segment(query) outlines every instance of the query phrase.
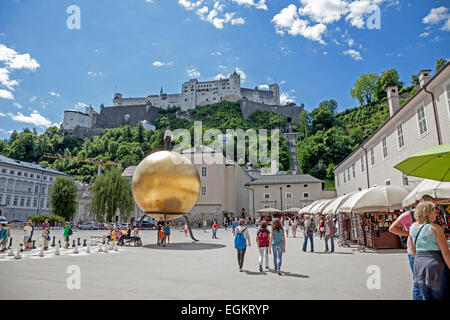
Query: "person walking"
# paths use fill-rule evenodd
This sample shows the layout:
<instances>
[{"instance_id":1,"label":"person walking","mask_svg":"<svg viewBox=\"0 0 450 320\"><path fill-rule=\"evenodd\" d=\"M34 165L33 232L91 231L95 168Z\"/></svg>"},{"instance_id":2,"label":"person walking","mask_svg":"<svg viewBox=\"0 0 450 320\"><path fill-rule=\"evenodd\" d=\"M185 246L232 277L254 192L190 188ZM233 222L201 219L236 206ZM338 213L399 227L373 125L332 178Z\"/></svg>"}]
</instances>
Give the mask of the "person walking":
<instances>
[{"instance_id":1,"label":"person walking","mask_svg":"<svg viewBox=\"0 0 450 320\"><path fill-rule=\"evenodd\" d=\"M171 227L173 224L173 218L171 222L172 223L167 222L164 227L164 244L169 244L170 241Z\"/></svg>"},{"instance_id":2,"label":"person walking","mask_svg":"<svg viewBox=\"0 0 450 320\"><path fill-rule=\"evenodd\" d=\"M213 236L212 234L212 239L217 239L217 233L218 225L216 221L214 219L212 226L212 230Z\"/></svg>"},{"instance_id":3,"label":"person walking","mask_svg":"<svg viewBox=\"0 0 450 320\"><path fill-rule=\"evenodd\" d=\"M324 238L325 236L325 245L326 249L325 252L328 252L333 253L334 251L334 239L336 231L336 228L334 223L330 215L327 215L326 217L326 221L324 225L325 233ZM331 245L331 251L329 251L328 242L329 238L330 239Z\"/></svg>"},{"instance_id":4,"label":"person walking","mask_svg":"<svg viewBox=\"0 0 450 320\"><path fill-rule=\"evenodd\" d=\"M24 228L25 235L24 236L24 242L25 250L31 250L32 248L32 238L34 230L34 227L32 223L32 220L28 220L27 223L27 224Z\"/></svg>"},{"instance_id":5,"label":"person walking","mask_svg":"<svg viewBox=\"0 0 450 320\"><path fill-rule=\"evenodd\" d=\"M165 223L163 220L163 218L160 218L157 223L156 225L157 233L156 232L157 238L157 245L161 246L163 241L161 241L160 231L163 231L162 235L163 234L164 236L164 230L163 230ZM162 240L164 237L163 235Z\"/></svg>"},{"instance_id":6,"label":"person walking","mask_svg":"<svg viewBox=\"0 0 450 320\"><path fill-rule=\"evenodd\" d=\"M206 233L207 231L206 230L207 226L207 222L206 219L204 219L203 224L203 232Z\"/></svg>"},{"instance_id":7,"label":"person walking","mask_svg":"<svg viewBox=\"0 0 450 320\"><path fill-rule=\"evenodd\" d=\"M72 229L69 223L69 222L66 221L65 224L63 236L65 241L65 248L67 249L69 246L70 237L73 233Z\"/></svg>"},{"instance_id":8,"label":"person walking","mask_svg":"<svg viewBox=\"0 0 450 320\"><path fill-rule=\"evenodd\" d=\"M0 232L0 252L1 252L5 251L7 246L9 235L9 226L6 222L2 222Z\"/></svg>"},{"instance_id":9,"label":"person walking","mask_svg":"<svg viewBox=\"0 0 450 320\"><path fill-rule=\"evenodd\" d=\"M244 219L240 219L239 221L239 225L235 230L235 248L237 251L237 257L239 268L240 272L244 271L242 269L244 261L244 257L246 252L246 248L251 246L250 238L248 229L245 227L245 223Z\"/></svg>"},{"instance_id":10,"label":"person walking","mask_svg":"<svg viewBox=\"0 0 450 320\"><path fill-rule=\"evenodd\" d=\"M288 220L290 220L287 216L284 220L284 229L286 233L286 237L288 237L290 226L290 221Z\"/></svg>"},{"instance_id":11,"label":"person walking","mask_svg":"<svg viewBox=\"0 0 450 320\"><path fill-rule=\"evenodd\" d=\"M43 230L41 235L43 244L43 250L48 250L48 243L50 239L48 224L47 225L45 228L43 226Z\"/></svg>"},{"instance_id":12,"label":"person walking","mask_svg":"<svg viewBox=\"0 0 450 320\"><path fill-rule=\"evenodd\" d=\"M186 223L184 226L184 231L185 237L188 237L188 227Z\"/></svg>"},{"instance_id":13,"label":"person walking","mask_svg":"<svg viewBox=\"0 0 450 320\"><path fill-rule=\"evenodd\" d=\"M295 217L292 221L291 229L292 231L293 237L296 238L297 227L298 223L297 217Z\"/></svg>"},{"instance_id":14,"label":"person walking","mask_svg":"<svg viewBox=\"0 0 450 320\"><path fill-rule=\"evenodd\" d=\"M319 222L319 234L321 241L324 236L325 232L325 222L323 218L324 217L320 217Z\"/></svg>"},{"instance_id":15,"label":"person walking","mask_svg":"<svg viewBox=\"0 0 450 320\"><path fill-rule=\"evenodd\" d=\"M314 252L314 244L313 239L315 227L315 223L314 220L310 219L309 216L305 216L304 227L304 236L303 251L306 252L307 248L307 243L308 239L310 240L311 248L311 252Z\"/></svg>"},{"instance_id":16,"label":"person walking","mask_svg":"<svg viewBox=\"0 0 450 320\"><path fill-rule=\"evenodd\" d=\"M269 244L269 255L273 250L274 267L280 276L281 272L282 256L284 252L285 254L286 242L285 237L282 225L279 219L275 219L272 224L272 230L270 235Z\"/></svg>"},{"instance_id":17,"label":"person walking","mask_svg":"<svg viewBox=\"0 0 450 320\"><path fill-rule=\"evenodd\" d=\"M269 261L268 253L269 243L270 233L267 227L267 222L261 222L261 223L257 232L256 240L257 246L258 244L259 256L259 268L260 272L263 272L263 261L265 257L265 268L269 270L269 266L268 259Z\"/></svg>"},{"instance_id":18,"label":"person walking","mask_svg":"<svg viewBox=\"0 0 450 320\"><path fill-rule=\"evenodd\" d=\"M413 255L415 256L413 277L414 281L420 287L420 300L447 300L449 288L450 251L448 247L445 235L442 229L439 225L433 223L437 215L437 209L434 203L429 201L421 201L416 208L414 215L416 221L411 225L409 235Z\"/></svg>"},{"instance_id":19,"label":"person walking","mask_svg":"<svg viewBox=\"0 0 450 320\"><path fill-rule=\"evenodd\" d=\"M401 237L406 237L407 254L411 271L414 277L414 256L412 252L411 243L409 236L409 232L411 225L415 222L414 213L414 208L403 213L393 222L389 228L390 232ZM419 285L414 283L413 286L413 300L420 300L420 289ZM425 194L420 201L429 201L433 202L434 200L433 198Z\"/></svg>"},{"instance_id":20,"label":"person walking","mask_svg":"<svg viewBox=\"0 0 450 320\"><path fill-rule=\"evenodd\" d=\"M239 222L237 217L235 217L233 222L232 225L232 231L233 235L235 235L235 231L238 226L239 226Z\"/></svg>"},{"instance_id":21,"label":"person walking","mask_svg":"<svg viewBox=\"0 0 450 320\"><path fill-rule=\"evenodd\" d=\"M171 145L173 133L172 132L170 126L167 126L164 135L164 150L168 151L172 151L171 150L172 145Z\"/></svg>"}]
</instances>

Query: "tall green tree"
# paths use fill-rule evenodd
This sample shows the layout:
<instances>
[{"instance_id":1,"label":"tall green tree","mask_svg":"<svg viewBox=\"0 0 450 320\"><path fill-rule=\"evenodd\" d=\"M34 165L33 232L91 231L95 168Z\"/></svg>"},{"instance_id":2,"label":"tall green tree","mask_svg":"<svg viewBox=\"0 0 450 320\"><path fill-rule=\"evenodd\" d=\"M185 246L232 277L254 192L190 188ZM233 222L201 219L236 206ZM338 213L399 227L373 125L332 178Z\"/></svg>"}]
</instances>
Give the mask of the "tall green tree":
<instances>
[{"instance_id":1,"label":"tall green tree","mask_svg":"<svg viewBox=\"0 0 450 320\"><path fill-rule=\"evenodd\" d=\"M403 84L404 83L399 80L399 74L397 70L395 69L384 70L383 72L379 78L377 83L376 86L376 94L377 100L381 100L385 97L387 96L386 89L391 86L398 86L398 90L402 88Z\"/></svg>"},{"instance_id":2,"label":"tall green tree","mask_svg":"<svg viewBox=\"0 0 450 320\"><path fill-rule=\"evenodd\" d=\"M116 212L119 211L120 220L124 221L128 219L134 208L134 200L132 194L130 182L126 178L121 176L121 170L117 168L112 168L107 171L96 179L90 189L93 195L93 198L91 204L91 209L93 214L98 220L109 221L113 221Z\"/></svg>"},{"instance_id":3,"label":"tall green tree","mask_svg":"<svg viewBox=\"0 0 450 320\"><path fill-rule=\"evenodd\" d=\"M54 214L61 217L65 218L67 220L72 220L77 208L77 193L78 191L73 179L61 176L60 176L55 179L55 181L50 190L50 211Z\"/></svg>"},{"instance_id":4,"label":"tall green tree","mask_svg":"<svg viewBox=\"0 0 450 320\"><path fill-rule=\"evenodd\" d=\"M436 61L435 73L439 72L446 64L448 61L445 59L441 58Z\"/></svg>"},{"instance_id":5,"label":"tall green tree","mask_svg":"<svg viewBox=\"0 0 450 320\"><path fill-rule=\"evenodd\" d=\"M350 92L353 98L357 99L361 105L373 103L376 92L377 83L379 78L377 74L373 73L366 73L361 76L354 84L354 88Z\"/></svg>"},{"instance_id":6,"label":"tall green tree","mask_svg":"<svg viewBox=\"0 0 450 320\"><path fill-rule=\"evenodd\" d=\"M299 131L299 139L302 140L308 137L309 133L309 116L307 111L303 109L299 116L299 127L298 125Z\"/></svg>"}]
</instances>

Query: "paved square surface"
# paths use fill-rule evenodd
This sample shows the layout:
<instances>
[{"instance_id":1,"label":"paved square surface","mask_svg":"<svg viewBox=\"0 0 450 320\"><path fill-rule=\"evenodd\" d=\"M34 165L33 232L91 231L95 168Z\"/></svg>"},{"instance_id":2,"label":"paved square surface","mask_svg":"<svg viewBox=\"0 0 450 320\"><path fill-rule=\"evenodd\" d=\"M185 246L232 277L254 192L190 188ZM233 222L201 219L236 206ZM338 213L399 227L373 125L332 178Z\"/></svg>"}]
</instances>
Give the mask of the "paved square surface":
<instances>
[{"instance_id":1,"label":"paved square surface","mask_svg":"<svg viewBox=\"0 0 450 320\"><path fill-rule=\"evenodd\" d=\"M23 253L22 259L16 260L2 252L0 260L1 299L209 299L394 299L411 299L412 278L406 253L402 250L380 250L376 252L354 252L353 248L343 248L336 246L336 253L324 254L324 241L314 237L316 253L302 252L303 237L300 231L296 234L301 238L288 238L281 269L284 273L281 277L272 271L258 272L258 250L255 242L256 228L250 227L252 246L247 249L243 272L238 271L237 259L231 230L218 229L218 240L211 239L211 229L206 233L194 228L194 234L200 242L194 243L179 230L172 230L171 244L165 248L156 246L156 231L141 231L144 247L119 247L119 252L99 253L96 247L91 247L92 253L86 254L86 247L79 247L80 254L73 254L73 249L62 250L60 256L55 256L53 247L41 258L38 249ZM68 278L67 268L72 265L79 266L81 273L81 289L68 290L66 282ZM381 289L368 289L367 281L371 274L367 273L368 266L379 266ZM74 231L72 238L88 238L92 235L105 235L107 231ZM16 240L24 238L22 230L12 230L12 235ZM55 230L51 233L62 239L62 230ZM269 266L273 269L273 255L269 255ZM35 235L41 235L37 229Z\"/></svg>"}]
</instances>

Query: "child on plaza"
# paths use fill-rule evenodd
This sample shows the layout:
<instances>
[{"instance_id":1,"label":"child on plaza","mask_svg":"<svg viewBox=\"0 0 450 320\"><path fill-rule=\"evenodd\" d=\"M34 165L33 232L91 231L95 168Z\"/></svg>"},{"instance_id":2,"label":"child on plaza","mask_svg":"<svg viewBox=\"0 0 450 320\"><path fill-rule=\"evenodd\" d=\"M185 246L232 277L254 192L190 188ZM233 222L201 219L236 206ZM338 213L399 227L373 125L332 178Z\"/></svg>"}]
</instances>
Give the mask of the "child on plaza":
<instances>
[{"instance_id":1,"label":"child on plaza","mask_svg":"<svg viewBox=\"0 0 450 320\"><path fill-rule=\"evenodd\" d=\"M165 243L169 244L170 240L170 235L171 227L173 224L173 218L172 221L169 225L167 222L164 228L164 239Z\"/></svg>"},{"instance_id":2,"label":"child on plaza","mask_svg":"<svg viewBox=\"0 0 450 320\"><path fill-rule=\"evenodd\" d=\"M188 237L188 227L186 223L184 226L184 231L185 237Z\"/></svg>"},{"instance_id":3,"label":"child on plaza","mask_svg":"<svg viewBox=\"0 0 450 320\"><path fill-rule=\"evenodd\" d=\"M163 245L164 239L164 231L162 227L161 230L158 231L158 245Z\"/></svg>"},{"instance_id":4,"label":"child on plaza","mask_svg":"<svg viewBox=\"0 0 450 320\"><path fill-rule=\"evenodd\" d=\"M71 228L69 222L66 221L65 223L64 232L63 236L65 241L65 248L67 249L69 246L69 238L73 233Z\"/></svg>"},{"instance_id":5,"label":"child on plaza","mask_svg":"<svg viewBox=\"0 0 450 320\"><path fill-rule=\"evenodd\" d=\"M41 237L42 237L43 245L44 246L43 250L48 250L48 242L50 238L49 233L50 233L48 227L44 227L43 230Z\"/></svg>"},{"instance_id":6,"label":"child on plaza","mask_svg":"<svg viewBox=\"0 0 450 320\"><path fill-rule=\"evenodd\" d=\"M217 239L217 233L218 225L216 221L214 219L213 225L212 223L212 228L213 234L212 239Z\"/></svg>"}]
</instances>

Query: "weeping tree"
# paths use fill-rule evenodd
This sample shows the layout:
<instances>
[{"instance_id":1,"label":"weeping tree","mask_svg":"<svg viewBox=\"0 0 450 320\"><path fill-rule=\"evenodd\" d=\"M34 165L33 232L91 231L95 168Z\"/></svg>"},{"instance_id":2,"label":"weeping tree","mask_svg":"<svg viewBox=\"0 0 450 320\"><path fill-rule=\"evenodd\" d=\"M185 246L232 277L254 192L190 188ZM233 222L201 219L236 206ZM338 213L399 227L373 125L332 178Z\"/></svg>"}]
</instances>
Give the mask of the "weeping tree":
<instances>
[{"instance_id":1,"label":"weeping tree","mask_svg":"<svg viewBox=\"0 0 450 320\"><path fill-rule=\"evenodd\" d=\"M97 178L89 190L93 193L93 198L91 204L91 212L98 220L109 221L107 222L113 221L117 210L119 210L119 216L122 221L124 221L128 219L134 208L134 200L132 195L131 186L129 182L126 178L121 176L121 171L117 168L112 168Z\"/></svg>"},{"instance_id":2,"label":"weeping tree","mask_svg":"<svg viewBox=\"0 0 450 320\"><path fill-rule=\"evenodd\" d=\"M76 212L77 204L77 195L78 191L73 179L61 176L60 176L55 179L55 181L50 190L50 211L54 214L61 217L65 218L67 220L71 220Z\"/></svg>"}]
</instances>

